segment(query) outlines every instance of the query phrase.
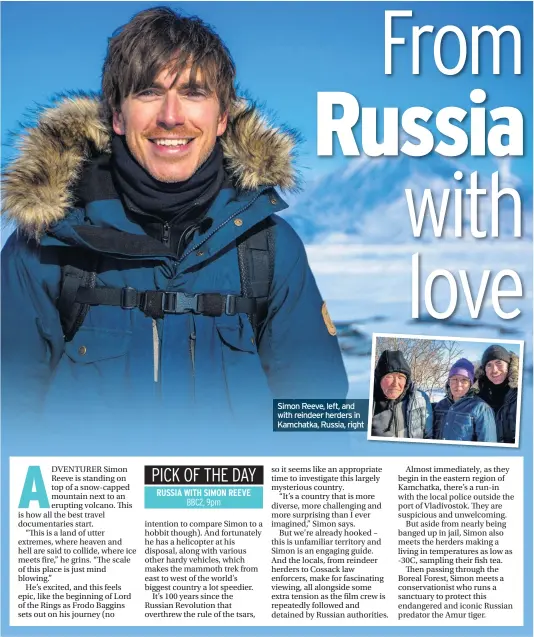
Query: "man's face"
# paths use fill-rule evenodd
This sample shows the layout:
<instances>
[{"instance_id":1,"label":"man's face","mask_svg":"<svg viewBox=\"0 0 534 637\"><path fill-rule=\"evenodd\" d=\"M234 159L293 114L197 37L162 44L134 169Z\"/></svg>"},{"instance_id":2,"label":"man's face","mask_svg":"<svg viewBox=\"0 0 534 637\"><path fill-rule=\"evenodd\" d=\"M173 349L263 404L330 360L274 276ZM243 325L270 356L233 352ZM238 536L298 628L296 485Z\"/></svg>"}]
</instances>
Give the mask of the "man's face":
<instances>
[{"instance_id":1,"label":"man's face","mask_svg":"<svg viewBox=\"0 0 534 637\"><path fill-rule=\"evenodd\" d=\"M462 397L469 391L471 384L470 380L464 376L460 375L454 375L449 378L449 384L452 396L454 401L455 401Z\"/></svg>"},{"instance_id":2,"label":"man's face","mask_svg":"<svg viewBox=\"0 0 534 637\"><path fill-rule=\"evenodd\" d=\"M485 371L488 378L491 382L497 385L502 384L506 380L508 372L508 365L505 361L497 360L492 360L487 363L485 367Z\"/></svg>"},{"instance_id":3,"label":"man's face","mask_svg":"<svg viewBox=\"0 0 534 637\"><path fill-rule=\"evenodd\" d=\"M186 68L179 77L167 70L163 70L155 79L152 87L137 94L132 94L123 101L120 112L113 113L113 128L116 134L125 135L128 148L139 164L154 178L163 182L181 182L190 178L211 154L217 138L226 130L227 114L221 114L218 97L203 88L192 87L190 81L190 69Z\"/></svg>"},{"instance_id":4,"label":"man's face","mask_svg":"<svg viewBox=\"0 0 534 637\"><path fill-rule=\"evenodd\" d=\"M406 376L400 373L389 373L382 377L380 384L382 391L388 400L394 400L398 398L404 390L406 383Z\"/></svg>"}]
</instances>

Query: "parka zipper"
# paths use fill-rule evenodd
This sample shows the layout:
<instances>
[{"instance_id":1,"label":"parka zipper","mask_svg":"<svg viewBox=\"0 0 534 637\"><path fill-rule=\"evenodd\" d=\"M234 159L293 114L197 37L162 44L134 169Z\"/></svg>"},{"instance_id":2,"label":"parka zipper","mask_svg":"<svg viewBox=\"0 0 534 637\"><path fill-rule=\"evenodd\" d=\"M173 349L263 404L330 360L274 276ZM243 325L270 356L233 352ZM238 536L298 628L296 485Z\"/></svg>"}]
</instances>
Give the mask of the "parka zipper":
<instances>
[{"instance_id":1,"label":"parka zipper","mask_svg":"<svg viewBox=\"0 0 534 637\"><path fill-rule=\"evenodd\" d=\"M190 326L189 343L189 350L191 361L192 385L192 391L193 399L195 398L196 388L195 369L196 361L195 363L196 353L196 330L195 321L193 315L190 315L190 319L189 322Z\"/></svg>"},{"instance_id":2,"label":"parka zipper","mask_svg":"<svg viewBox=\"0 0 534 637\"><path fill-rule=\"evenodd\" d=\"M197 333L193 332L189 334L189 343L190 353L192 368L193 378L195 375L195 354L196 338L196 334Z\"/></svg>"},{"instance_id":3,"label":"parka zipper","mask_svg":"<svg viewBox=\"0 0 534 637\"><path fill-rule=\"evenodd\" d=\"M193 315L190 315L189 322L190 326L189 343L189 349L191 361L191 365L193 377L194 379L195 373L195 359L196 337L196 329Z\"/></svg>"},{"instance_id":4,"label":"parka zipper","mask_svg":"<svg viewBox=\"0 0 534 637\"><path fill-rule=\"evenodd\" d=\"M153 350L154 376L154 382L159 383L160 354L160 343L157 322L157 320L153 318L152 321Z\"/></svg>"},{"instance_id":5,"label":"parka zipper","mask_svg":"<svg viewBox=\"0 0 534 637\"><path fill-rule=\"evenodd\" d=\"M170 223L166 221L163 225L163 230L162 241L167 248L170 244Z\"/></svg>"},{"instance_id":6,"label":"parka zipper","mask_svg":"<svg viewBox=\"0 0 534 637\"><path fill-rule=\"evenodd\" d=\"M259 191L255 197L229 217L222 223L214 229L201 240L187 251L176 261L178 265L190 254L195 251L215 234L220 229L237 216L252 206L261 195L270 188L266 187ZM157 330L157 323L153 320L154 359L154 381L159 382L159 361L160 357L159 338ZM195 379L195 367L196 333L193 325L193 329L190 333L189 338L189 348L191 360L193 380ZM170 232L170 224L166 221L163 226L163 235L162 240L165 245L169 246Z\"/></svg>"}]
</instances>

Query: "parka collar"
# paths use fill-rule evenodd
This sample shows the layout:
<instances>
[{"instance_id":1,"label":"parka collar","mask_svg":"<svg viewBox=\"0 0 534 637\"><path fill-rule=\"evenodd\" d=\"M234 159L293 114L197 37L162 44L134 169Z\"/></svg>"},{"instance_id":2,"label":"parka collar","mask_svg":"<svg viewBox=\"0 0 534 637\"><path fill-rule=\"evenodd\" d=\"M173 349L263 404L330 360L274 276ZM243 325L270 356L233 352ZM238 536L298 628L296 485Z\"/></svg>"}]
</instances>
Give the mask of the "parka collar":
<instances>
[{"instance_id":1,"label":"parka collar","mask_svg":"<svg viewBox=\"0 0 534 637\"><path fill-rule=\"evenodd\" d=\"M110 152L111 130L102 116L101 100L98 95L80 93L60 96L52 107L41 111L34 126L25 127L16 144L19 151L18 157L9 164L3 175L2 212L8 221L14 221L19 229L27 235L38 239L67 216L74 206L75 187L84 165L90 159ZM294 165L297 134L289 129L271 127L253 104L240 100L231 109L228 126L221 139L225 160L225 166L239 197L254 198L258 189L277 186L283 189L293 190L298 188L298 173Z\"/></svg>"},{"instance_id":2,"label":"parka collar","mask_svg":"<svg viewBox=\"0 0 534 637\"><path fill-rule=\"evenodd\" d=\"M87 249L111 255L134 259L178 259L162 243L146 235L140 226L129 219L119 199L90 201L85 210L75 208L69 216L54 224L41 239L41 244L46 246L63 245L80 246ZM266 187L251 191L242 191L237 194L233 188L225 188L220 191L210 209L209 213L213 220L212 228L204 234L196 233L190 246L178 260L187 267L199 264L208 259L267 217L286 208L287 204L276 193L273 188ZM121 236L114 240L113 233L121 232ZM127 232L129 241L124 240ZM104 233L98 231L105 228Z\"/></svg>"},{"instance_id":3,"label":"parka collar","mask_svg":"<svg viewBox=\"0 0 534 637\"><path fill-rule=\"evenodd\" d=\"M463 401L468 399L472 399L477 397L477 391L475 387L471 386L467 393L455 401L453 398L449 388L447 392L447 398L451 401L452 405L457 405Z\"/></svg>"}]
</instances>

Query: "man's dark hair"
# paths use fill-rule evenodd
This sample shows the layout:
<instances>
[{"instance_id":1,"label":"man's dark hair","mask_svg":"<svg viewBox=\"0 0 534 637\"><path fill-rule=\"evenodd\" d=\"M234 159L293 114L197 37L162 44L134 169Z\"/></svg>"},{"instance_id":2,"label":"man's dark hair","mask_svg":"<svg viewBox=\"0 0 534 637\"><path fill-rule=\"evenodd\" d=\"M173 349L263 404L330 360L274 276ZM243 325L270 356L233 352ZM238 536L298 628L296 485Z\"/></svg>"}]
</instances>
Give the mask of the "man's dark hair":
<instances>
[{"instance_id":1,"label":"man's dark hair","mask_svg":"<svg viewBox=\"0 0 534 637\"><path fill-rule=\"evenodd\" d=\"M191 66L190 80L193 86L198 86L216 94L219 100L221 112L225 112L236 98L234 85L235 75L235 65L228 50L218 35L197 17L185 17L166 7L156 7L137 13L128 23L117 30L109 40L107 56L103 66L102 87L106 115L111 121L112 111L120 111L121 103L131 94L149 88L159 73L166 68L179 75L186 67Z\"/></svg>"}]
</instances>

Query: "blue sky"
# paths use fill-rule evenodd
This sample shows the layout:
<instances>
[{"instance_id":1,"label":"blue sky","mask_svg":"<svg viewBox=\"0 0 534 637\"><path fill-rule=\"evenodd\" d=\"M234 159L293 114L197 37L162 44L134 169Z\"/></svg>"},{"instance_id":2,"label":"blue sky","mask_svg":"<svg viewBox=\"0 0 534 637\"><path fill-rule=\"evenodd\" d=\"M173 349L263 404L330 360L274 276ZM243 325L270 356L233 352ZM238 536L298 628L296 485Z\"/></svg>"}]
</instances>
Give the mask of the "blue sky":
<instances>
[{"instance_id":1,"label":"blue sky","mask_svg":"<svg viewBox=\"0 0 534 637\"><path fill-rule=\"evenodd\" d=\"M520 354L520 345L517 343L499 343L498 341L485 343L481 342L457 341L456 344L462 351L462 357L466 358L472 362L480 362L482 355L486 348L493 344L500 345L506 349L513 352L519 356Z\"/></svg>"},{"instance_id":2,"label":"blue sky","mask_svg":"<svg viewBox=\"0 0 534 637\"><path fill-rule=\"evenodd\" d=\"M298 129L306 140L301 153L301 163L315 172L328 172L346 161L338 146L333 157L316 157L316 95L318 91L346 91L356 96L362 106L378 107L397 106L402 110L410 106L423 105L435 111L450 104L470 108L469 92L474 88L484 88L488 94L487 107L514 105L528 116L532 111L532 4L525 2L446 2L434 3L328 2L257 2L184 2L180 3L161 3L201 17L215 28L227 44L236 62L240 86L276 114L276 119ZM4 158L9 157L6 132L16 127L23 114L36 103L47 103L53 94L66 90L98 90L108 36L137 11L156 4L141 2L7 2L2 4L2 137ZM482 74L474 76L467 70L452 78L440 74L435 67L432 53L433 35L422 40L422 72L418 77L411 74L411 49L399 46L394 56L394 74L384 75L384 9L414 9L413 18L397 20L394 35L409 37L411 26L430 24L437 29L447 24L456 24L469 38L472 25L490 24L499 27L510 23L520 28L523 47L523 74L515 77L511 71L511 35L503 39L501 76L491 74L491 46L489 36L482 43ZM532 157L513 160L512 171L531 184ZM445 61L453 60L459 49L454 37L447 36L444 41ZM530 120L525 132L526 150L530 154L532 133ZM477 160L476 166L489 167L491 159Z\"/></svg>"}]
</instances>

